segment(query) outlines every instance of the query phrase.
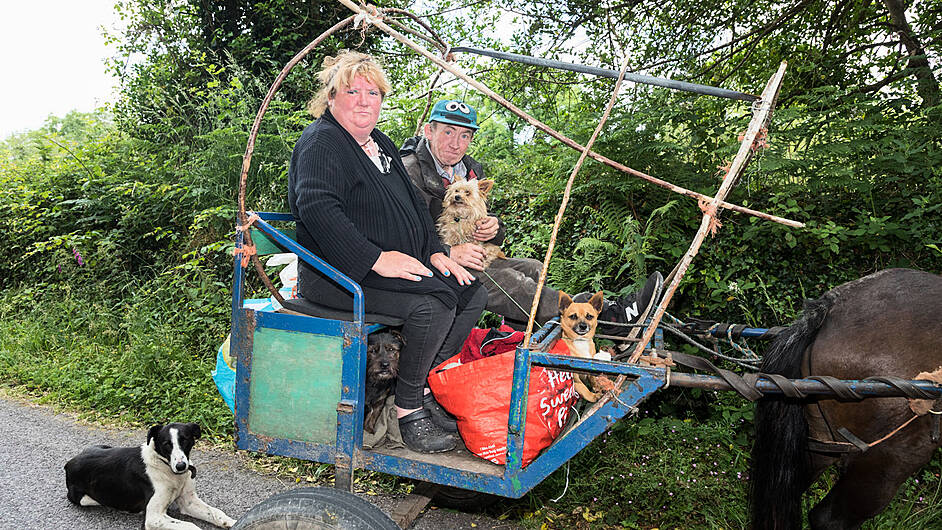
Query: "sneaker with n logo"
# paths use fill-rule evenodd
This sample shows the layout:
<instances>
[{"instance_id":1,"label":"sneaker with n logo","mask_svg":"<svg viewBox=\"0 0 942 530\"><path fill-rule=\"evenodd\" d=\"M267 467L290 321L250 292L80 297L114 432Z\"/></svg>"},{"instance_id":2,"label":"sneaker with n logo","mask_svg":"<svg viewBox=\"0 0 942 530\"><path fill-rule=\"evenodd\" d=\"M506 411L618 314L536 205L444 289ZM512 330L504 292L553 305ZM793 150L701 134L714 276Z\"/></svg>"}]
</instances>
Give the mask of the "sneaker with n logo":
<instances>
[{"instance_id":1,"label":"sneaker with n logo","mask_svg":"<svg viewBox=\"0 0 942 530\"><path fill-rule=\"evenodd\" d=\"M660 272L655 272L650 275L640 291L626 295L606 304L599 316L599 331L603 334L632 338L636 338L640 335L642 328L608 325L604 322L615 322L625 324L643 324L652 310L659 302L663 287L663 278Z\"/></svg>"}]
</instances>

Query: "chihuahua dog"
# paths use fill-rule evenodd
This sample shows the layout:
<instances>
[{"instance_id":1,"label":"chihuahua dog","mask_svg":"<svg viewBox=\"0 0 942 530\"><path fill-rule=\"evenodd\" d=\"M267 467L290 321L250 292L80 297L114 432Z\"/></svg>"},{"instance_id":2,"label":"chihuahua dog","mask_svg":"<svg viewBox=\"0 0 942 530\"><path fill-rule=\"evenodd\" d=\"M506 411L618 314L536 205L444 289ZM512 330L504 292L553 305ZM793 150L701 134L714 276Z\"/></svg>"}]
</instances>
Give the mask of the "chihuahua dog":
<instances>
[{"instance_id":1,"label":"chihuahua dog","mask_svg":"<svg viewBox=\"0 0 942 530\"><path fill-rule=\"evenodd\" d=\"M572 355L583 358L592 359L596 356L594 337L598 323L598 316L603 306L603 292L599 291L593 295L587 303L575 303L569 295L560 290L559 295L560 325L562 332L562 338ZM596 392L593 387L602 387L605 391L614 387L605 375L598 376L577 374L573 374L574 388L581 397L590 402L595 402L602 396L603 392Z\"/></svg>"},{"instance_id":2,"label":"chihuahua dog","mask_svg":"<svg viewBox=\"0 0 942 530\"><path fill-rule=\"evenodd\" d=\"M366 408L364 419L364 429L371 433L375 433L375 425L383 410L386 398L395 391L396 380L398 373L399 355L405 344L404 338L398 331L390 330L371 334L368 338L367 355L366 394L365 400Z\"/></svg>"},{"instance_id":3,"label":"chihuahua dog","mask_svg":"<svg viewBox=\"0 0 942 530\"><path fill-rule=\"evenodd\" d=\"M472 180L458 179L447 188L442 205L442 211L437 221L437 227L442 243L451 246L467 243L474 243L482 246L485 250L484 269L496 259L506 258L500 247L491 243L476 241L473 237L477 221L487 216L486 198L493 186L493 180Z\"/></svg>"}]
</instances>

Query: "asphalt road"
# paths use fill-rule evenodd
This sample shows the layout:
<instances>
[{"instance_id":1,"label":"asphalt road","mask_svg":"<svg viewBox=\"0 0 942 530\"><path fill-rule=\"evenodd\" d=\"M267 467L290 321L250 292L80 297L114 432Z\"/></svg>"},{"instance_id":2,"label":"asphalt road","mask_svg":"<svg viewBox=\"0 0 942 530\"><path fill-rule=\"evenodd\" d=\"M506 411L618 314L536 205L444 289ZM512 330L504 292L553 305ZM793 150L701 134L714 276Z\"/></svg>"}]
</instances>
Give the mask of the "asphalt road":
<instances>
[{"instance_id":1,"label":"asphalt road","mask_svg":"<svg viewBox=\"0 0 942 530\"><path fill-rule=\"evenodd\" d=\"M79 422L71 416L0 393L0 530L99 530L138 529L142 527L143 515L126 513L100 507L80 508L67 501L63 467L66 461L89 445L138 446L146 439L146 430L127 431ZM244 453L204 448L198 444L190 456L198 469L197 492L203 500L237 519L253 506L274 494L296 486L292 483L258 473L246 467ZM517 525L485 516L432 508L426 511L411 528L441 530L465 528L488 529L512 529ZM393 496L362 496L390 514L400 499ZM171 506L170 515L193 522L202 528L217 528L209 524L182 516Z\"/></svg>"}]
</instances>

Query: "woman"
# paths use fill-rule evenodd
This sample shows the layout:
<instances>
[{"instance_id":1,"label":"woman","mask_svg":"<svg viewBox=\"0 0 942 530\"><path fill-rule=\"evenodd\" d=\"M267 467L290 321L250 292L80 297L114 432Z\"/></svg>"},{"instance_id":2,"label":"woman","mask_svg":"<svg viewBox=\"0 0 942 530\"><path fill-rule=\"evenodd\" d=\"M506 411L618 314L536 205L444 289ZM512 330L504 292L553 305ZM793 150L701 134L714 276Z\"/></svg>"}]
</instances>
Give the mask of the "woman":
<instances>
[{"instance_id":1,"label":"woman","mask_svg":"<svg viewBox=\"0 0 942 530\"><path fill-rule=\"evenodd\" d=\"M414 451L430 453L452 450L457 444L456 424L433 399L426 386L429 369L458 351L486 305L486 292L469 272L449 258L442 247L425 203L418 197L392 141L375 127L383 100L390 88L381 68L369 55L348 51L326 59L318 77L323 86L307 108L318 119L307 127L294 148L289 174L289 204L298 226L298 242L324 259L363 287L366 311L402 317L405 321L402 332L406 344L401 352L395 400L403 442ZM352 306L352 295L304 263L300 271L300 295L332 307L348 309Z\"/></svg>"}]
</instances>

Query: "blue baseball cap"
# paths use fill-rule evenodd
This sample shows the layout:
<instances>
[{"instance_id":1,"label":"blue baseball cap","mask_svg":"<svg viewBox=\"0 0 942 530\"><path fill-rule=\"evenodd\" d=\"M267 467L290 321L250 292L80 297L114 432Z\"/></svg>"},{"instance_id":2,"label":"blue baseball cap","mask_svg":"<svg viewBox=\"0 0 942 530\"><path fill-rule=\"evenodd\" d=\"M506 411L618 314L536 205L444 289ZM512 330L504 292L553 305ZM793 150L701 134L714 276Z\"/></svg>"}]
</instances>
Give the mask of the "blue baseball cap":
<instances>
[{"instance_id":1,"label":"blue baseball cap","mask_svg":"<svg viewBox=\"0 0 942 530\"><path fill-rule=\"evenodd\" d=\"M444 123L469 128L473 130L479 129L477 122L477 113L474 108L458 100L443 100L436 103L432 110L429 121Z\"/></svg>"}]
</instances>

